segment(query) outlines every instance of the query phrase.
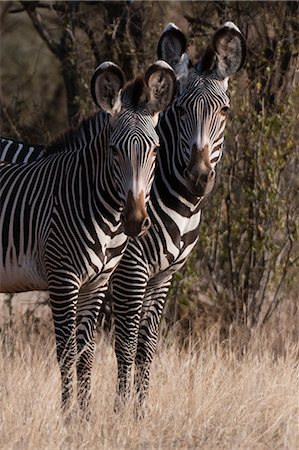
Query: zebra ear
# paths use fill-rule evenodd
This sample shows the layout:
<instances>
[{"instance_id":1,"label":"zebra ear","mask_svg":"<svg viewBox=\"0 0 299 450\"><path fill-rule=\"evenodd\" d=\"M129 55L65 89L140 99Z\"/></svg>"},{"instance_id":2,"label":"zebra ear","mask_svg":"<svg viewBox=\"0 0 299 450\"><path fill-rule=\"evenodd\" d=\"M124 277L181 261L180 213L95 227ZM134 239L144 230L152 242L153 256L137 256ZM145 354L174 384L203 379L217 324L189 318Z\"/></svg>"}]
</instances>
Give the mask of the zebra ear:
<instances>
[{"instance_id":1,"label":"zebra ear","mask_svg":"<svg viewBox=\"0 0 299 450\"><path fill-rule=\"evenodd\" d=\"M149 99L147 104L150 114L154 115L166 109L169 105L173 99L176 93L177 89L177 82L175 74L171 66L164 61L158 59L153 65L149 67L145 75L144 79L149 91Z\"/></svg>"},{"instance_id":2,"label":"zebra ear","mask_svg":"<svg viewBox=\"0 0 299 450\"><path fill-rule=\"evenodd\" d=\"M178 80L183 80L188 76L189 58L186 52L187 42L186 36L183 33L175 24L169 23L164 29L159 41L157 50L158 58L164 60L169 63L174 70Z\"/></svg>"},{"instance_id":3,"label":"zebra ear","mask_svg":"<svg viewBox=\"0 0 299 450\"><path fill-rule=\"evenodd\" d=\"M120 103L119 99L120 97L120 92L124 85L125 79L124 73L117 65L110 61L105 61L97 67L93 75L91 82L91 91L92 97L96 105L105 111L113 115L116 111L116 109Z\"/></svg>"},{"instance_id":4,"label":"zebra ear","mask_svg":"<svg viewBox=\"0 0 299 450\"><path fill-rule=\"evenodd\" d=\"M246 54L246 46L244 38L237 26L232 22L226 22L221 28L217 30L213 37L211 48L206 54L207 59L211 58L212 52L214 52L215 58L215 62L214 69L219 77L219 78L224 79L234 74L240 70L244 63Z\"/></svg>"}]
</instances>

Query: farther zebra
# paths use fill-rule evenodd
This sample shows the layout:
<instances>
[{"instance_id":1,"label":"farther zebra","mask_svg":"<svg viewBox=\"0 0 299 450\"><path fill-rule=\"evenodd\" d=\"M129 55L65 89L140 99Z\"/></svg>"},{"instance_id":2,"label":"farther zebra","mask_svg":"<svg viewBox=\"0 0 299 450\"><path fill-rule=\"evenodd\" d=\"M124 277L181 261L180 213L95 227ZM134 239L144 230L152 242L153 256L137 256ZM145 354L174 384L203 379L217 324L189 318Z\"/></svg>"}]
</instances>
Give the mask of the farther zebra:
<instances>
[{"instance_id":1,"label":"farther zebra","mask_svg":"<svg viewBox=\"0 0 299 450\"><path fill-rule=\"evenodd\" d=\"M5 161L13 163L29 163L37 160L45 156L45 147L42 145L33 144L29 144L12 139L8 138L0 137L0 160L1 162Z\"/></svg>"},{"instance_id":2,"label":"farther zebra","mask_svg":"<svg viewBox=\"0 0 299 450\"><path fill-rule=\"evenodd\" d=\"M123 90L124 76L119 67L110 62L102 63L95 71L91 83L92 96L97 105L106 111L99 113L83 122L77 130L69 132L47 149L48 156L30 164L3 164L1 171L1 211L0 220L2 233L1 250L1 292L13 292L48 289L55 327L58 360L60 367L62 383L62 405L67 408L72 391L72 365L77 364L78 395L81 406L88 406L90 395L90 377L94 346L94 332L100 306L111 274L125 249L128 235L133 236L140 235L148 229L150 222L146 209L153 177L156 155L159 139L155 129L160 111L170 104L176 88L176 80L172 68L164 61L158 61L147 70L144 79L139 78L127 85Z\"/></svg>"},{"instance_id":3,"label":"farther zebra","mask_svg":"<svg viewBox=\"0 0 299 450\"><path fill-rule=\"evenodd\" d=\"M167 26L159 41L158 54L174 67L181 84L181 92L172 105L161 117L157 130L160 137L160 149L157 160L157 166L148 209L152 224L147 234L130 241L123 257L112 277L110 286L113 298L116 332L116 341L115 348L118 366L118 392L115 407L125 401L130 391L130 372L135 362L135 385L138 395L138 403L142 404L148 392L150 368L157 343L160 319L173 274L182 267L198 239L202 203L203 197L211 191L214 185L216 164L221 157L224 134L229 106L229 99L226 93L228 86L228 78L239 70L244 62L246 48L242 34L232 22L226 22L214 35L201 60L191 68L185 51L186 39L179 29L172 24Z\"/></svg>"}]
</instances>

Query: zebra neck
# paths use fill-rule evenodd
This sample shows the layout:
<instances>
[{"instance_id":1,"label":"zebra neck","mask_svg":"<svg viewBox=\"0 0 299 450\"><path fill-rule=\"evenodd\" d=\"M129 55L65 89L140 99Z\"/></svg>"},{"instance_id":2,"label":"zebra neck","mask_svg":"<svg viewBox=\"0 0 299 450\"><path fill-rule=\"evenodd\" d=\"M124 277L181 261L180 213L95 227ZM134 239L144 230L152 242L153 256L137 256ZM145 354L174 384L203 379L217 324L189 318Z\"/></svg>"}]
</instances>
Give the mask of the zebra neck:
<instances>
[{"instance_id":1,"label":"zebra neck","mask_svg":"<svg viewBox=\"0 0 299 450\"><path fill-rule=\"evenodd\" d=\"M119 196L116 190L113 177L112 162L107 152L107 148L111 130L107 113L99 113L82 122L78 129L68 133L64 136L65 150L61 153L61 157L66 160L66 168L68 165L70 171L75 171L72 176L66 177L63 183L72 183L66 189L68 193L72 192L73 200L81 205L79 209L84 217L93 216L96 218L105 217L112 221L116 221L120 219L120 214L121 204ZM65 197L62 186L60 194L61 199ZM69 201L65 198L65 202Z\"/></svg>"}]
</instances>

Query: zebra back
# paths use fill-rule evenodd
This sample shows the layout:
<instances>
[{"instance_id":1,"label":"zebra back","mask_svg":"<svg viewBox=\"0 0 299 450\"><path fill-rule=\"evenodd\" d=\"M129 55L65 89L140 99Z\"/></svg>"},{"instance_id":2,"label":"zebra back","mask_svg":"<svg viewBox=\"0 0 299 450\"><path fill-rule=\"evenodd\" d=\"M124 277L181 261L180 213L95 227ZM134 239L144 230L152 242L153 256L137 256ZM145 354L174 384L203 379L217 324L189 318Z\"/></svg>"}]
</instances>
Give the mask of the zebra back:
<instances>
[{"instance_id":1,"label":"zebra back","mask_svg":"<svg viewBox=\"0 0 299 450\"><path fill-rule=\"evenodd\" d=\"M29 163L43 157L45 153L45 146L36 144L30 144L18 141L10 138L0 137L0 161L5 161L13 163Z\"/></svg>"}]
</instances>

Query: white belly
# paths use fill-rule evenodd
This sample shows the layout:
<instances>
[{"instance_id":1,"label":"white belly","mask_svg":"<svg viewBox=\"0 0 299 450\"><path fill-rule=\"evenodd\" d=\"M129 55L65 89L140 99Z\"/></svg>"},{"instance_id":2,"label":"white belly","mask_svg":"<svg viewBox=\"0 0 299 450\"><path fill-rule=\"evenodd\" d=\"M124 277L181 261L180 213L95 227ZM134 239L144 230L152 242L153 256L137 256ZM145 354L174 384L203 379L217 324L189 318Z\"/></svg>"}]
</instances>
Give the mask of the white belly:
<instances>
[{"instance_id":1,"label":"white belly","mask_svg":"<svg viewBox=\"0 0 299 450\"><path fill-rule=\"evenodd\" d=\"M21 262L20 260L17 265L15 262L7 263L5 267L1 267L0 272L0 291L8 293L21 292L36 290L47 290L48 286L46 278L41 267L38 267L38 264L29 257L23 257Z\"/></svg>"}]
</instances>

